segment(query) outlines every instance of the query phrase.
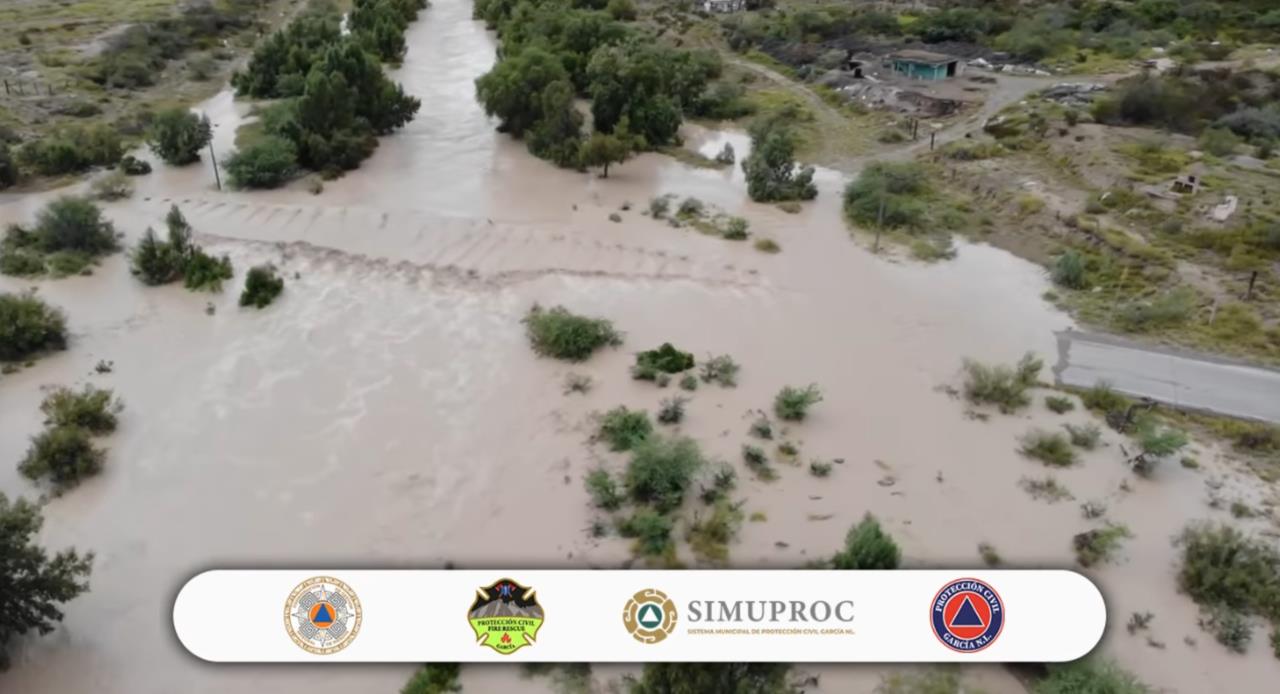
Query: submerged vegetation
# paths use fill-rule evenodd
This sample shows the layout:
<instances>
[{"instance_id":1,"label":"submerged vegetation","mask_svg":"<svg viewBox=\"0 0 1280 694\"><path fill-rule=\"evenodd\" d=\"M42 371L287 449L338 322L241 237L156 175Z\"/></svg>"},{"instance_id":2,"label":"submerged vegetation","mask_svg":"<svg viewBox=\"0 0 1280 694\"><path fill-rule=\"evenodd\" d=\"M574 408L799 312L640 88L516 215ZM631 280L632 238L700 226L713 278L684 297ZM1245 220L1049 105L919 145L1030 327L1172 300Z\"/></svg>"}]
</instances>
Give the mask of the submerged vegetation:
<instances>
[{"instance_id":1,"label":"submerged vegetation","mask_svg":"<svg viewBox=\"0 0 1280 694\"><path fill-rule=\"evenodd\" d=\"M208 254L192 241L192 230L179 208L174 204L166 216L167 240L161 241L149 227L130 255L131 272L147 285L156 286L170 283L182 279L186 288L191 290L220 291L223 282L232 278L233 272L230 260L226 255L216 258Z\"/></svg>"},{"instance_id":2,"label":"submerged vegetation","mask_svg":"<svg viewBox=\"0 0 1280 694\"><path fill-rule=\"evenodd\" d=\"M33 226L29 229L18 225L10 225L0 241L0 272L10 275L27 276L50 274L56 277L88 272L97 259L118 249L117 235L111 222L104 217L99 207L86 197L62 196L53 200L38 212Z\"/></svg>"},{"instance_id":3,"label":"submerged vegetation","mask_svg":"<svg viewBox=\"0 0 1280 694\"><path fill-rule=\"evenodd\" d=\"M612 323L605 319L584 317L572 313L562 306L545 309L535 304L523 320L532 348L540 355L570 361L583 361L601 347L621 345L622 337L613 327Z\"/></svg>"},{"instance_id":4,"label":"submerged vegetation","mask_svg":"<svg viewBox=\"0 0 1280 694\"><path fill-rule=\"evenodd\" d=\"M18 466L20 473L34 481L47 479L56 494L78 485L83 480L100 472L105 458L105 452L93 445L93 437L109 434L116 429L118 415L123 409L123 404L109 391L88 386L78 392L63 388L56 389L47 396L40 408L45 415L45 430L32 438L30 447Z\"/></svg>"},{"instance_id":5,"label":"submerged vegetation","mask_svg":"<svg viewBox=\"0 0 1280 694\"><path fill-rule=\"evenodd\" d=\"M61 310L48 304L34 294L34 290L22 293L0 293L0 362L24 361L46 352L65 349L67 345L66 317Z\"/></svg>"},{"instance_id":6,"label":"submerged vegetation","mask_svg":"<svg viewBox=\"0 0 1280 694\"><path fill-rule=\"evenodd\" d=\"M1036 384L1043 362L1030 353L1026 353L1014 367L999 365L988 365L966 359L963 366L966 376L964 387L964 395L973 404L995 404L1002 413L1009 414L1028 405L1030 401L1027 391Z\"/></svg>"}]
</instances>

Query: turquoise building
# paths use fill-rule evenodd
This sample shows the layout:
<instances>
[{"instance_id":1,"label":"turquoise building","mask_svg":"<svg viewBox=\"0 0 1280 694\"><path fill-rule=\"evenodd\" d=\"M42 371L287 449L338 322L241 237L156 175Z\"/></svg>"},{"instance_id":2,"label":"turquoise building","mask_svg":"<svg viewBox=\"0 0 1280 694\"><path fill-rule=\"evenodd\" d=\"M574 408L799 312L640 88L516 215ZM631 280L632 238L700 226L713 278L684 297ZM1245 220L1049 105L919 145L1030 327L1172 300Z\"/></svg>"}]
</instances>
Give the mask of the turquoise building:
<instances>
[{"instance_id":1,"label":"turquoise building","mask_svg":"<svg viewBox=\"0 0 1280 694\"><path fill-rule=\"evenodd\" d=\"M960 68L958 59L954 57L922 50L904 50L893 54L889 58L894 71L913 79L934 80L941 80L956 76Z\"/></svg>"}]
</instances>

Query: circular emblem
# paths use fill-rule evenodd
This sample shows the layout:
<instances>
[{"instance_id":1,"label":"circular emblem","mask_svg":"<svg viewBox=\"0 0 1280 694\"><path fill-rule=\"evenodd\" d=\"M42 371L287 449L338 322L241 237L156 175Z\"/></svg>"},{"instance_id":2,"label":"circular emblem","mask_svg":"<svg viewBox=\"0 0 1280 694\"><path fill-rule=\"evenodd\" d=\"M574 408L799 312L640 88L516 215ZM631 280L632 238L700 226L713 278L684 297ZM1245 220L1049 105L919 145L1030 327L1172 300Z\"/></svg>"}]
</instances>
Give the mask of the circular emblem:
<instances>
[{"instance_id":1,"label":"circular emblem","mask_svg":"<svg viewBox=\"0 0 1280 694\"><path fill-rule=\"evenodd\" d=\"M624 625L636 640L650 644L657 643L665 639L674 629L677 619L676 605L666 594L655 589L646 589L636 592L625 606L623 616Z\"/></svg>"},{"instance_id":2,"label":"circular emblem","mask_svg":"<svg viewBox=\"0 0 1280 694\"><path fill-rule=\"evenodd\" d=\"M1001 633L1004 623L1004 606L997 592L984 582L975 579L963 578L950 582L935 595L931 609L931 624L937 638L949 648L958 652L971 653L986 649Z\"/></svg>"},{"instance_id":3,"label":"circular emblem","mask_svg":"<svg viewBox=\"0 0 1280 694\"><path fill-rule=\"evenodd\" d=\"M362 616L359 600L352 589L344 583L332 577L321 576L311 578L298 585L288 597L284 610L285 627L292 641L307 652L317 655L329 655L337 652L349 645L359 632Z\"/></svg>"}]
</instances>

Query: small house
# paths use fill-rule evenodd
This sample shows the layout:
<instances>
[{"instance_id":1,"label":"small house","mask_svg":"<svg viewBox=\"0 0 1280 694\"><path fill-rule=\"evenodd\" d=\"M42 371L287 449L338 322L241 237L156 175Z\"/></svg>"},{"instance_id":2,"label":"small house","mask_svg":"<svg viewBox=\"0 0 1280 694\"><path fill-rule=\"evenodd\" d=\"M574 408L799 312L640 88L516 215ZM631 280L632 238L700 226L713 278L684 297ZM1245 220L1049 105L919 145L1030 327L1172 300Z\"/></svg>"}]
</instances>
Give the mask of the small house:
<instances>
[{"instance_id":1,"label":"small house","mask_svg":"<svg viewBox=\"0 0 1280 694\"><path fill-rule=\"evenodd\" d=\"M701 0L701 6L704 11L708 13L734 13L746 10L746 0Z\"/></svg>"},{"instance_id":2,"label":"small house","mask_svg":"<svg viewBox=\"0 0 1280 694\"><path fill-rule=\"evenodd\" d=\"M941 80L956 76L960 70L959 59L948 55L920 50L903 50L889 56L889 60L894 71L913 79L934 80Z\"/></svg>"}]
</instances>

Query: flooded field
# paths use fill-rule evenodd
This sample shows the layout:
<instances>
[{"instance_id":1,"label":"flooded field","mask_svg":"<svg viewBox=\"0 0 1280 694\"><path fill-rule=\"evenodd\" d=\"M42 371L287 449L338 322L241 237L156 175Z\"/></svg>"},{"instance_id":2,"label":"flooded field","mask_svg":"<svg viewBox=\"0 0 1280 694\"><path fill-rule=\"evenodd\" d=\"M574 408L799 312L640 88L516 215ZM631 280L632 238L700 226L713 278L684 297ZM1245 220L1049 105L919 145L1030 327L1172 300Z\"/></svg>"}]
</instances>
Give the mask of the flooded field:
<instances>
[{"instance_id":1,"label":"flooded field","mask_svg":"<svg viewBox=\"0 0 1280 694\"><path fill-rule=\"evenodd\" d=\"M1052 361L1055 333L1072 322L1039 298L1048 285L1040 268L986 246L963 245L955 261L934 266L884 261L853 244L840 218L841 174L820 171L821 196L796 216L749 202L738 170L696 169L655 154L618 165L607 180L550 167L495 130L474 100L473 80L493 63L494 44L464 0L438 0L408 32L409 59L393 76L423 102L422 112L360 168L313 196L300 186L268 193L219 193L205 166L174 170L159 164L132 199L106 208L131 243L177 202L209 251L229 254L239 273L255 262L274 261L288 281L283 299L263 312L238 309L233 291L210 295L140 285L117 254L88 277L36 282L41 297L67 310L73 346L0 381L0 461L18 461L39 425L42 389L86 382L114 389L127 404L103 474L47 505L43 543L96 551L91 592L69 604L65 624L51 636L21 642L0 684L4 692L393 692L407 679L412 667L214 667L185 654L173 636L169 613L175 591L191 575L214 566L614 566L631 559L626 541L589 537L593 513L581 479L597 465L620 467L622 459L589 446L591 413L621 404L650 408L673 393L628 378L632 352L670 341L698 355L729 353L744 367L737 389L699 388L681 427L712 455L735 461L753 410L767 408L780 386L819 383L826 399L789 435L808 457L844 458L829 480L783 465L777 482L762 483L739 471L746 512L764 512L768 521L745 524L730 563L743 567L791 567L835 553L852 523L874 512L903 546L907 566L979 566L977 543L991 542L1011 566L1071 566L1070 536L1087 528L1078 503L1096 498L1133 531L1117 562L1093 571L1113 614L1102 649L1153 686L1176 692L1265 692L1280 680L1280 663L1259 646L1247 657L1231 656L1196 626L1197 608L1175 590L1173 536L1192 518L1208 517L1205 480L1221 480L1225 496L1257 493L1214 451L1201 447L1202 471L1166 465L1150 480L1135 479L1121 462L1114 433L1078 467L1056 473L1077 499L1049 505L1022 492L1019 480L1045 471L1016 452L1017 438L1033 426L1087 421L1083 412L972 419L940 386L957 385L962 357L1010 362L1029 349ZM534 302L610 318L626 335L625 346L573 367L535 357L519 321ZM750 220L752 233L779 241L777 256L641 216L651 197L689 194ZM883 667L811 668L824 692L872 691ZM247 109L223 93L205 108L217 125L214 147L224 156ZM528 686L517 667L463 669L469 692ZM688 143L711 153L730 140L742 157L747 138L689 126ZM0 197L0 224L27 219L48 196ZM968 675L989 692L1021 692L1021 685L1001 668L979 668ZM1134 611L1155 613L1152 631L1165 649L1125 633L1124 623ZM10 464L0 464L0 489L11 496L39 494ZM561 394L569 371L590 374L598 385L586 396ZM115 361L113 374L92 374L99 359ZM0 291L32 284L0 276ZM213 618L235 618L233 603Z\"/></svg>"}]
</instances>

